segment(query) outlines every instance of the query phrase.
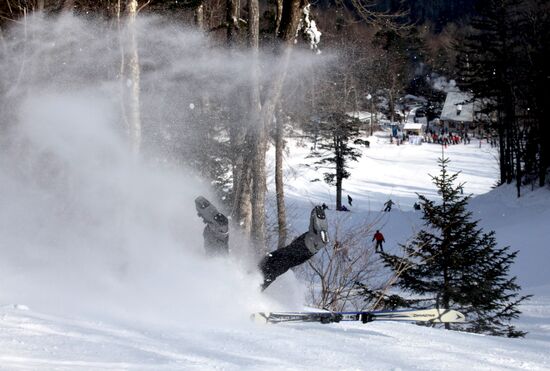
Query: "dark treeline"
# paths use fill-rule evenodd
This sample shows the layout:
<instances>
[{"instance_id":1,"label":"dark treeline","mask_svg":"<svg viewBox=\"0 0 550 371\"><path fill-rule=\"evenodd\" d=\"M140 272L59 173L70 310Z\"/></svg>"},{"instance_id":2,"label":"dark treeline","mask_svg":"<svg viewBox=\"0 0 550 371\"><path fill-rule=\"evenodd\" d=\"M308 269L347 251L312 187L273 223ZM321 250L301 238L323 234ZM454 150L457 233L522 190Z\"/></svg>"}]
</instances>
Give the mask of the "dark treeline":
<instances>
[{"instance_id":1,"label":"dark treeline","mask_svg":"<svg viewBox=\"0 0 550 371\"><path fill-rule=\"evenodd\" d=\"M478 15L472 21L470 31L462 43L457 46L460 51L458 66L461 86L472 92L482 103L481 112L486 125L498 133L500 150L500 184L516 181L519 197L521 185L538 183L541 187L547 182L550 163L550 132L548 126L550 96L548 92L549 72L547 57L550 52L550 2L546 0L492 0L480 3Z\"/></svg>"},{"instance_id":2,"label":"dark treeline","mask_svg":"<svg viewBox=\"0 0 550 371\"><path fill-rule=\"evenodd\" d=\"M454 0L450 1L444 0L383 0L376 3L376 8L382 11L394 12L400 10L404 10L408 13L406 17L410 23L421 24L428 22L433 23L437 31L441 31L445 25L451 22L462 22L467 20L474 13L476 0Z\"/></svg>"}]
</instances>

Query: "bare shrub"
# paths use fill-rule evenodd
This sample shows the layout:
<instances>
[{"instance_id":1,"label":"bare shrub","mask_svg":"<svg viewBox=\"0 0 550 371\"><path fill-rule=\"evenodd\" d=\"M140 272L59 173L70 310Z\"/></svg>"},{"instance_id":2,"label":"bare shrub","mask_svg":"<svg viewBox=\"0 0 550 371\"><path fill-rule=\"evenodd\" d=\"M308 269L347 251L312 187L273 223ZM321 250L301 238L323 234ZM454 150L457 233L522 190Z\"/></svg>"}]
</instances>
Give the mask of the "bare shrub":
<instances>
[{"instance_id":1,"label":"bare shrub","mask_svg":"<svg viewBox=\"0 0 550 371\"><path fill-rule=\"evenodd\" d=\"M375 253L372 237L382 218L377 213L367 222L359 224L351 218L349 214L339 212L330 235L332 242L326 247L321 250L306 264L296 269L297 274L308 283L307 302L314 307L337 311L346 309L363 310L368 305L357 286L358 283L367 284L377 288L387 287L388 273Z\"/></svg>"}]
</instances>

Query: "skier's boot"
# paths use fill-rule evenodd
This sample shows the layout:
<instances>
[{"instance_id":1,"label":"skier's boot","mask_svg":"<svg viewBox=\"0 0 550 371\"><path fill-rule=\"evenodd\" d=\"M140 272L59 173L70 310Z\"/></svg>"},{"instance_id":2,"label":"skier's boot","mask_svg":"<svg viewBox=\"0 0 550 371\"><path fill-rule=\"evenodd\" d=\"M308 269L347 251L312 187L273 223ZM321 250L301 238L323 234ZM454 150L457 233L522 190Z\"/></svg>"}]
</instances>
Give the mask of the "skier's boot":
<instances>
[{"instance_id":1,"label":"skier's boot","mask_svg":"<svg viewBox=\"0 0 550 371\"><path fill-rule=\"evenodd\" d=\"M306 234L305 241L306 246L312 254L316 253L329 242L328 231L328 224L326 218L325 212L321 206L315 206L311 213L310 217L310 221L309 230Z\"/></svg>"},{"instance_id":2,"label":"skier's boot","mask_svg":"<svg viewBox=\"0 0 550 371\"><path fill-rule=\"evenodd\" d=\"M229 236L228 231L228 220L226 216L218 211L205 197L199 196L195 200L196 209L199 217L201 217L206 225L203 233L205 249L208 255L224 254L228 253L228 240Z\"/></svg>"}]
</instances>

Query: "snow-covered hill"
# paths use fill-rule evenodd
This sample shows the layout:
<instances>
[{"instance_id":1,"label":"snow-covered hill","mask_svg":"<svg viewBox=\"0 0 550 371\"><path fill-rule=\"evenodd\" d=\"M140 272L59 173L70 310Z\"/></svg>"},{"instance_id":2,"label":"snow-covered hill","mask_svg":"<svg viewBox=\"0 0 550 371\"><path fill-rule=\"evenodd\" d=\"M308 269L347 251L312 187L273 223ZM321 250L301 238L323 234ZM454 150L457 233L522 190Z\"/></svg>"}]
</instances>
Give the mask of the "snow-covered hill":
<instances>
[{"instance_id":1,"label":"snow-covered hill","mask_svg":"<svg viewBox=\"0 0 550 371\"><path fill-rule=\"evenodd\" d=\"M300 309L304 304L301 286L288 272L263 294L258 291L259 278L241 259L207 260L201 256L201 224L192 211L192 201L205 187L197 180L188 179L176 171L159 170L127 163L123 154L112 154L118 161L96 163L95 143L90 144L91 153L83 158L90 166L82 168L82 157L76 164L66 148L48 147L52 157L63 159L71 174L60 183L43 180L30 184L5 172L1 177L4 203L12 216L0 218L4 232L0 239L0 370L57 370L100 369L171 370L196 369L265 370L290 369L447 370L468 369L493 370L510 369L539 370L550 369L550 275L544 267L549 257L543 234L550 224L550 191L542 189L515 200L513 188L490 189L497 179L496 152L484 143L451 146L444 151L451 158L451 170L462 170L465 192L477 195L470 206L485 227L496 231L498 241L520 251L514 270L526 292L536 296L522 307L524 314L516 325L531 333L524 339L509 339L446 331L401 323L256 325L247 318L254 310L279 309ZM390 197L398 204L392 212L381 214L381 227L385 231L388 250L407 239L421 218L411 207L418 192L437 198L428 174L438 174L436 159L441 155L441 145L391 145L382 138L371 138L371 146L353 169L351 178L344 183L345 193L353 197L352 213L329 211L328 218L348 217L355 219L378 219L382 204ZM295 233L304 229L311 204L325 202L334 209L334 191L321 182L308 182L320 175L303 165L308 148L291 143L286 160L287 202ZM116 200L135 217L120 225L115 219L102 220ZM81 135L68 128L66 147ZM127 166L131 169L121 178L112 176ZM86 223L73 220L75 215L86 216ZM31 153L25 161L35 164ZM98 135L96 144L105 143ZM122 191L132 189L129 195Z\"/></svg>"}]
</instances>

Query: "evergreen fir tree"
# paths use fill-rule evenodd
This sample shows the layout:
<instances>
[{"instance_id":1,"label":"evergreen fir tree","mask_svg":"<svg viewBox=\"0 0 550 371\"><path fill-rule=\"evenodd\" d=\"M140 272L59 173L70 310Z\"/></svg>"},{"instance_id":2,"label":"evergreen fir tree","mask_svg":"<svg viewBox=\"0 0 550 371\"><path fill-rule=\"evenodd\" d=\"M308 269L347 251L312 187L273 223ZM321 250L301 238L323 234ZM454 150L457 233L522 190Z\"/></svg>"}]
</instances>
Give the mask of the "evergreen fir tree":
<instances>
[{"instance_id":1,"label":"evergreen fir tree","mask_svg":"<svg viewBox=\"0 0 550 371\"><path fill-rule=\"evenodd\" d=\"M348 178L350 174L348 170L349 162L358 160L363 153L357 148L368 143L360 138L360 128L362 124L358 119L343 113L334 112L330 112L311 124L305 129L315 135L315 144L311 154L307 157L319 159L314 163L319 167L327 170L324 174L324 181L328 184L336 186L336 209L340 211L342 204L342 190L343 180ZM349 143L353 141L354 146Z\"/></svg>"},{"instance_id":2,"label":"evergreen fir tree","mask_svg":"<svg viewBox=\"0 0 550 371\"><path fill-rule=\"evenodd\" d=\"M526 333L516 329L509 322L519 316L518 304L529 297L519 295L520 287L516 282L516 278L508 276L509 270L518 252L509 252L509 247L498 248L493 232L485 233L478 225L478 221L472 221L472 213L466 210L471 196L462 194L462 184L455 185L458 174L451 174L447 171L448 157L439 160L441 170L439 176L432 176L433 182L436 186L441 197L441 203L436 203L419 194L423 212L424 228L418 232L410 243L401 246L405 252L404 256L382 254L383 262L394 271L402 270L396 284L404 290L418 295L442 308L451 308L463 312L469 322L461 324L445 324L446 328L486 334L513 337L522 337ZM402 266L409 267L403 271Z\"/></svg>"}]
</instances>

